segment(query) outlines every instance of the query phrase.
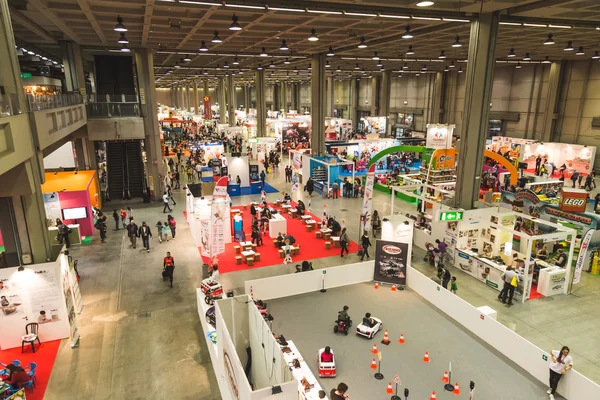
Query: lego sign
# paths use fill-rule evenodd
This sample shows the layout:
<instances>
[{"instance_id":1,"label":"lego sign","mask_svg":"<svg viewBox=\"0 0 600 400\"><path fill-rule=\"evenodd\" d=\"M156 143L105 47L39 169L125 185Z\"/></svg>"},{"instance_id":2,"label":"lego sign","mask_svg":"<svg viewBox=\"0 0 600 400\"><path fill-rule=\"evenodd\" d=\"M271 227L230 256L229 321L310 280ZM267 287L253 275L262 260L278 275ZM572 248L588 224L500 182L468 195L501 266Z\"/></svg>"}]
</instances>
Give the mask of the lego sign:
<instances>
[{"instance_id":1,"label":"lego sign","mask_svg":"<svg viewBox=\"0 0 600 400\"><path fill-rule=\"evenodd\" d=\"M588 194L585 190L579 189L575 189L563 188L561 191L561 197L560 208L562 211L575 212L585 212Z\"/></svg>"},{"instance_id":2,"label":"lego sign","mask_svg":"<svg viewBox=\"0 0 600 400\"><path fill-rule=\"evenodd\" d=\"M428 124L427 126L426 147L436 149L449 149L452 145L452 138L454 127L454 125Z\"/></svg>"}]
</instances>

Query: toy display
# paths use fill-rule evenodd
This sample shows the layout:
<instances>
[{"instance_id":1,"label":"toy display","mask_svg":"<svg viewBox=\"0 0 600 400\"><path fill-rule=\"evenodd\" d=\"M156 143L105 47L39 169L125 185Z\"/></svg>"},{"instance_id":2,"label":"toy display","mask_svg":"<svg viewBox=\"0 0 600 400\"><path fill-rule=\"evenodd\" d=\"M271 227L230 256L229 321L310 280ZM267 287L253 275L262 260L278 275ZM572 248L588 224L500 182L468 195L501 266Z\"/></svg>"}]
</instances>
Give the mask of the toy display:
<instances>
[{"instance_id":1,"label":"toy display","mask_svg":"<svg viewBox=\"0 0 600 400\"><path fill-rule=\"evenodd\" d=\"M216 329L216 316L215 307L213 306L211 306L206 312L205 314L206 322L214 328Z\"/></svg>"}]
</instances>

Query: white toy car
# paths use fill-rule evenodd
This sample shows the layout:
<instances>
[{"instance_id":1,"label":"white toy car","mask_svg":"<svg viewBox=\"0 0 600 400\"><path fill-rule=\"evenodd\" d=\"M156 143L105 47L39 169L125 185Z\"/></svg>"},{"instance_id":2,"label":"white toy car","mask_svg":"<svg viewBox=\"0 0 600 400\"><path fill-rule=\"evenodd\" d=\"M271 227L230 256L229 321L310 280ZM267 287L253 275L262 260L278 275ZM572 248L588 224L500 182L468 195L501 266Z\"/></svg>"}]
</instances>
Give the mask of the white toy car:
<instances>
[{"instance_id":1,"label":"white toy car","mask_svg":"<svg viewBox=\"0 0 600 400\"><path fill-rule=\"evenodd\" d=\"M323 361L321 356L324 352L326 348L322 348L318 350L318 369L319 377L329 377L333 378L336 377L336 371L335 358L332 350L330 348L330 352L332 356L331 362L327 362Z\"/></svg>"},{"instance_id":2,"label":"white toy car","mask_svg":"<svg viewBox=\"0 0 600 400\"><path fill-rule=\"evenodd\" d=\"M366 325L362 322L356 326L356 334L359 335L372 339L381 329L382 325L383 325L381 320L377 318L373 317L371 317L375 322L374 326L370 327Z\"/></svg>"}]
</instances>

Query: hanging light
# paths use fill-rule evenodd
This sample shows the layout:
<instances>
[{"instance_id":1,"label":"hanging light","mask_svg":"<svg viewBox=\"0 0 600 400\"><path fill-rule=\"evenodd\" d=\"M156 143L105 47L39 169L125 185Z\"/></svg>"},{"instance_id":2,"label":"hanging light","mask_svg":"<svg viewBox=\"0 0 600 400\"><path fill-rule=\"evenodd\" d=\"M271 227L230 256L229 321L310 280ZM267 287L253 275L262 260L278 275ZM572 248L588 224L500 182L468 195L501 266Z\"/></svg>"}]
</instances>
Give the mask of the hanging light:
<instances>
[{"instance_id":1,"label":"hanging light","mask_svg":"<svg viewBox=\"0 0 600 400\"><path fill-rule=\"evenodd\" d=\"M381 65L377 65L380 67L380 71L382 72L386 70L385 69L382 63Z\"/></svg>"},{"instance_id":2,"label":"hanging light","mask_svg":"<svg viewBox=\"0 0 600 400\"><path fill-rule=\"evenodd\" d=\"M449 67L446 65L444 69L444 72L448 72L449 71Z\"/></svg>"},{"instance_id":3,"label":"hanging light","mask_svg":"<svg viewBox=\"0 0 600 400\"><path fill-rule=\"evenodd\" d=\"M329 46L329 51L328 49L327 56L329 57L333 57L335 54L331 46Z\"/></svg>"},{"instance_id":4,"label":"hanging light","mask_svg":"<svg viewBox=\"0 0 600 400\"><path fill-rule=\"evenodd\" d=\"M229 66L227 62L228 61L225 61L223 67L225 68L229 68Z\"/></svg>"},{"instance_id":5,"label":"hanging light","mask_svg":"<svg viewBox=\"0 0 600 400\"><path fill-rule=\"evenodd\" d=\"M408 52L407 50L406 55L414 55L415 53L413 49L412 45L409 45Z\"/></svg>"},{"instance_id":6,"label":"hanging light","mask_svg":"<svg viewBox=\"0 0 600 400\"><path fill-rule=\"evenodd\" d=\"M424 64L422 68L422 71L427 71L427 66Z\"/></svg>"},{"instance_id":7,"label":"hanging light","mask_svg":"<svg viewBox=\"0 0 600 400\"><path fill-rule=\"evenodd\" d=\"M554 42L552 33L549 33L547 38L544 42L544 45L551 45L555 44L555 40Z\"/></svg>"},{"instance_id":8,"label":"hanging light","mask_svg":"<svg viewBox=\"0 0 600 400\"><path fill-rule=\"evenodd\" d=\"M237 57L238 56L234 57L234 61L231 63L234 65L239 65L239 62Z\"/></svg>"},{"instance_id":9,"label":"hanging light","mask_svg":"<svg viewBox=\"0 0 600 400\"><path fill-rule=\"evenodd\" d=\"M190 62L191 60L191 59L187 54L183 59L184 62Z\"/></svg>"},{"instance_id":10,"label":"hanging light","mask_svg":"<svg viewBox=\"0 0 600 400\"><path fill-rule=\"evenodd\" d=\"M208 75L208 71L206 70L204 70L203 74L206 75Z\"/></svg>"},{"instance_id":11,"label":"hanging light","mask_svg":"<svg viewBox=\"0 0 600 400\"><path fill-rule=\"evenodd\" d=\"M359 70L360 68L358 62L354 68L355 70Z\"/></svg>"},{"instance_id":12,"label":"hanging light","mask_svg":"<svg viewBox=\"0 0 600 400\"><path fill-rule=\"evenodd\" d=\"M525 61L530 61L531 59L530 55L528 54L530 53L526 53L526 54L523 59Z\"/></svg>"},{"instance_id":13,"label":"hanging light","mask_svg":"<svg viewBox=\"0 0 600 400\"><path fill-rule=\"evenodd\" d=\"M120 50L122 52L128 52L132 51L128 48L127 44L123 44Z\"/></svg>"},{"instance_id":14,"label":"hanging light","mask_svg":"<svg viewBox=\"0 0 600 400\"><path fill-rule=\"evenodd\" d=\"M423 1L419 1L416 5L418 7L426 7L434 5L434 2L429 0L421 0Z\"/></svg>"},{"instance_id":15,"label":"hanging light","mask_svg":"<svg viewBox=\"0 0 600 400\"><path fill-rule=\"evenodd\" d=\"M567 45L564 49L564 51L573 51L574 49L572 45L572 41L568 41L568 43Z\"/></svg>"},{"instance_id":16,"label":"hanging light","mask_svg":"<svg viewBox=\"0 0 600 400\"><path fill-rule=\"evenodd\" d=\"M600 59L600 55L599 51L595 51L594 56L593 54L592 59Z\"/></svg>"},{"instance_id":17,"label":"hanging light","mask_svg":"<svg viewBox=\"0 0 600 400\"><path fill-rule=\"evenodd\" d=\"M311 35L309 36L308 41L318 41L319 39L316 34L316 30L313 28L311 31Z\"/></svg>"},{"instance_id":18,"label":"hanging light","mask_svg":"<svg viewBox=\"0 0 600 400\"><path fill-rule=\"evenodd\" d=\"M378 53L376 52L374 52L374 54L372 58L374 60L379 60Z\"/></svg>"},{"instance_id":19,"label":"hanging light","mask_svg":"<svg viewBox=\"0 0 600 400\"><path fill-rule=\"evenodd\" d=\"M262 70L263 68L260 63L259 65L258 63L257 70Z\"/></svg>"},{"instance_id":20,"label":"hanging light","mask_svg":"<svg viewBox=\"0 0 600 400\"><path fill-rule=\"evenodd\" d=\"M509 54L508 53L507 57L510 58L516 57L514 50L514 48L511 48Z\"/></svg>"},{"instance_id":21,"label":"hanging light","mask_svg":"<svg viewBox=\"0 0 600 400\"><path fill-rule=\"evenodd\" d=\"M545 59L541 62L545 64L549 64L552 62L549 60L549 56L545 56Z\"/></svg>"},{"instance_id":22,"label":"hanging light","mask_svg":"<svg viewBox=\"0 0 600 400\"><path fill-rule=\"evenodd\" d=\"M583 55L585 54L584 50L582 46L580 46L577 51L576 54L577 55Z\"/></svg>"},{"instance_id":23,"label":"hanging light","mask_svg":"<svg viewBox=\"0 0 600 400\"><path fill-rule=\"evenodd\" d=\"M381 61L378 61L377 66L380 67L383 65Z\"/></svg>"},{"instance_id":24,"label":"hanging light","mask_svg":"<svg viewBox=\"0 0 600 400\"><path fill-rule=\"evenodd\" d=\"M286 43L286 40L282 40L282 43L280 47L280 50L285 51L289 50L289 48Z\"/></svg>"},{"instance_id":25,"label":"hanging light","mask_svg":"<svg viewBox=\"0 0 600 400\"><path fill-rule=\"evenodd\" d=\"M413 38L413 34L412 36L410 25L407 25L406 29L405 27L405 32L402 36L403 39L409 39Z\"/></svg>"},{"instance_id":26,"label":"hanging light","mask_svg":"<svg viewBox=\"0 0 600 400\"><path fill-rule=\"evenodd\" d=\"M123 19L119 15L117 18L117 23L114 28L115 31L120 32L124 32L128 31L128 30L123 23Z\"/></svg>"},{"instance_id":27,"label":"hanging light","mask_svg":"<svg viewBox=\"0 0 600 400\"><path fill-rule=\"evenodd\" d=\"M415 76L419 77L420 75L421 74L417 72L415 75Z\"/></svg>"},{"instance_id":28,"label":"hanging light","mask_svg":"<svg viewBox=\"0 0 600 400\"><path fill-rule=\"evenodd\" d=\"M363 48L367 48L367 43L366 45L365 40L363 36L362 38L361 36L360 41L358 45L358 48L363 49Z\"/></svg>"},{"instance_id":29,"label":"hanging light","mask_svg":"<svg viewBox=\"0 0 600 400\"><path fill-rule=\"evenodd\" d=\"M336 70L336 72L341 72L342 71L340 66L338 66Z\"/></svg>"},{"instance_id":30,"label":"hanging light","mask_svg":"<svg viewBox=\"0 0 600 400\"><path fill-rule=\"evenodd\" d=\"M118 43L123 44L128 44L129 42L127 38L126 37L124 32L120 32L120 38L118 39Z\"/></svg>"},{"instance_id":31,"label":"hanging light","mask_svg":"<svg viewBox=\"0 0 600 400\"><path fill-rule=\"evenodd\" d=\"M451 61L451 65L450 63L449 68L455 68L455 66L454 61Z\"/></svg>"},{"instance_id":32,"label":"hanging light","mask_svg":"<svg viewBox=\"0 0 600 400\"><path fill-rule=\"evenodd\" d=\"M203 52L207 52L208 50L208 48L206 46L205 41L201 41L201 45L199 49L199 51Z\"/></svg>"},{"instance_id":33,"label":"hanging light","mask_svg":"<svg viewBox=\"0 0 600 400\"><path fill-rule=\"evenodd\" d=\"M460 44L460 39L458 35L457 35L453 44L452 43L452 47L457 48L462 46L461 42Z\"/></svg>"},{"instance_id":34,"label":"hanging light","mask_svg":"<svg viewBox=\"0 0 600 400\"><path fill-rule=\"evenodd\" d=\"M407 63L405 63L402 67L402 69L408 69L409 68Z\"/></svg>"},{"instance_id":35,"label":"hanging light","mask_svg":"<svg viewBox=\"0 0 600 400\"><path fill-rule=\"evenodd\" d=\"M438 58L441 59L445 59L446 57L444 50L441 50L441 52Z\"/></svg>"},{"instance_id":36,"label":"hanging light","mask_svg":"<svg viewBox=\"0 0 600 400\"><path fill-rule=\"evenodd\" d=\"M284 64L290 64L289 58L287 58L284 60Z\"/></svg>"},{"instance_id":37,"label":"hanging light","mask_svg":"<svg viewBox=\"0 0 600 400\"><path fill-rule=\"evenodd\" d=\"M325 67L328 68L330 67L330 65L329 61L326 61Z\"/></svg>"},{"instance_id":38,"label":"hanging light","mask_svg":"<svg viewBox=\"0 0 600 400\"><path fill-rule=\"evenodd\" d=\"M272 60L269 66L271 68L275 68L276 66Z\"/></svg>"},{"instance_id":39,"label":"hanging light","mask_svg":"<svg viewBox=\"0 0 600 400\"><path fill-rule=\"evenodd\" d=\"M222 41L218 35L218 31L215 30L214 32L214 36L212 40L213 43L221 43Z\"/></svg>"},{"instance_id":40,"label":"hanging light","mask_svg":"<svg viewBox=\"0 0 600 400\"><path fill-rule=\"evenodd\" d=\"M234 13L232 17L232 22L229 28L229 30L237 31L242 30L242 28L238 22L238 18Z\"/></svg>"},{"instance_id":41,"label":"hanging light","mask_svg":"<svg viewBox=\"0 0 600 400\"><path fill-rule=\"evenodd\" d=\"M522 65L520 63L519 61L515 67L517 69L521 69L522 67Z\"/></svg>"},{"instance_id":42,"label":"hanging light","mask_svg":"<svg viewBox=\"0 0 600 400\"><path fill-rule=\"evenodd\" d=\"M463 71L461 66L458 71L458 73L462 73Z\"/></svg>"},{"instance_id":43,"label":"hanging light","mask_svg":"<svg viewBox=\"0 0 600 400\"><path fill-rule=\"evenodd\" d=\"M260 54L261 57L267 57L268 55L267 51L266 53L266 48L264 47L263 46Z\"/></svg>"}]
</instances>

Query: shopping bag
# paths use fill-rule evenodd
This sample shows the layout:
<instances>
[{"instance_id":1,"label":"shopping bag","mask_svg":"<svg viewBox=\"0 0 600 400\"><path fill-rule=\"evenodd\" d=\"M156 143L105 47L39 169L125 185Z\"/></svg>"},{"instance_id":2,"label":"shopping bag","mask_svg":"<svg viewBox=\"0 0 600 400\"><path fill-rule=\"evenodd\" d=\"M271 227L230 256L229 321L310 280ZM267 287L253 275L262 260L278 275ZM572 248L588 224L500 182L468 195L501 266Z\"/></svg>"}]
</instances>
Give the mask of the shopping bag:
<instances>
[{"instance_id":1,"label":"shopping bag","mask_svg":"<svg viewBox=\"0 0 600 400\"><path fill-rule=\"evenodd\" d=\"M514 275L511 281L511 285L514 287L517 287L518 285L518 279L516 274L515 277Z\"/></svg>"}]
</instances>

